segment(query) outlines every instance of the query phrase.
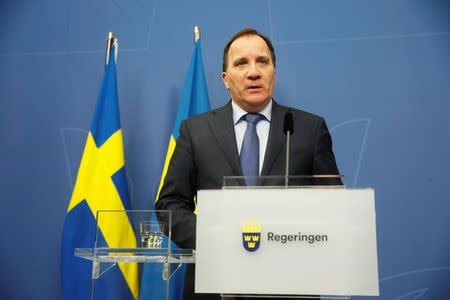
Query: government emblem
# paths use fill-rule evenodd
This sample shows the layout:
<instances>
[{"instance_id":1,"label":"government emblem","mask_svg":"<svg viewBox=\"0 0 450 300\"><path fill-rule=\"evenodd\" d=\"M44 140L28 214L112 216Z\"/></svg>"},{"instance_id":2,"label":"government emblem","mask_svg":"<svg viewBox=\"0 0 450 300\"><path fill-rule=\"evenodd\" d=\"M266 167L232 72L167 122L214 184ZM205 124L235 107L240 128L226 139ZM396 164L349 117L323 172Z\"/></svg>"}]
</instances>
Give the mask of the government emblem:
<instances>
[{"instance_id":1,"label":"government emblem","mask_svg":"<svg viewBox=\"0 0 450 300\"><path fill-rule=\"evenodd\" d=\"M261 224L257 223L256 221L250 220L245 223L242 227L242 231L243 245L246 250L252 252L256 251L259 247L260 246L261 234Z\"/></svg>"}]
</instances>

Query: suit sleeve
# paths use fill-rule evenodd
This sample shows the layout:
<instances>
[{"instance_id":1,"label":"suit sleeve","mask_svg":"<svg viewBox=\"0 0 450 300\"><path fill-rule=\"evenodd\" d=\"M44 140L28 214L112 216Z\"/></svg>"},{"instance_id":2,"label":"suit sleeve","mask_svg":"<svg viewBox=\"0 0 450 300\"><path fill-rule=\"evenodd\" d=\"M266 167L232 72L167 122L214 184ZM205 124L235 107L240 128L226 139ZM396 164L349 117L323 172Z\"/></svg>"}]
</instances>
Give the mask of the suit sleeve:
<instances>
[{"instance_id":1,"label":"suit sleeve","mask_svg":"<svg viewBox=\"0 0 450 300\"><path fill-rule=\"evenodd\" d=\"M168 210L172 211L172 239L179 247L189 249L195 249L196 217L193 212L195 208L194 199L196 194L195 167L193 152L190 136L187 124L184 120L180 126L180 135L176 143L175 149L171 159L161 192L154 208L158 210Z\"/></svg>"},{"instance_id":2,"label":"suit sleeve","mask_svg":"<svg viewBox=\"0 0 450 300\"><path fill-rule=\"evenodd\" d=\"M313 175L338 175L340 174L336 163L334 154L332 148L332 143L331 136L324 119L320 118L316 133L315 145L314 145L313 170ZM332 180L331 184L342 184L341 179L337 180Z\"/></svg>"}]
</instances>

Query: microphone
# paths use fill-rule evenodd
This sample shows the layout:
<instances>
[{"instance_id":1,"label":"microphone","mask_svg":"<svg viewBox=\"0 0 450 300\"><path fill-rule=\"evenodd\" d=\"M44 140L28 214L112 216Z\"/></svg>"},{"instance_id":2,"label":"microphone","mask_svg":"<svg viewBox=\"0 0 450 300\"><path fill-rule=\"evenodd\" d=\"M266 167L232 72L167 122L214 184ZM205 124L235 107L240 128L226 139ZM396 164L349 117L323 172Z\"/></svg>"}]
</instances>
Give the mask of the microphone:
<instances>
[{"instance_id":1,"label":"microphone","mask_svg":"<svg viewBox=\"0 0 450 300\"><path fill-rule=\"evenodd\" d=\"M285 113L283 129L285 135L288 135L290 132L291 136L294 132L293 123L293 117L291 112L289 111Z\"/></svg>"},{"instance_id":2,"label":"microphone","mask_svg":"<svg viewBox=\"0 0 450 300\"><path fill-rule=\"evenodd\" d=\"M285 184L286 188L288 186L289 166L289 157L290 141L290 137L294 132L293 116L291 112L287 111L284 118L283 133L287 136L286 151L286 163L285 180Z\"/></svg>"}]
</instances>

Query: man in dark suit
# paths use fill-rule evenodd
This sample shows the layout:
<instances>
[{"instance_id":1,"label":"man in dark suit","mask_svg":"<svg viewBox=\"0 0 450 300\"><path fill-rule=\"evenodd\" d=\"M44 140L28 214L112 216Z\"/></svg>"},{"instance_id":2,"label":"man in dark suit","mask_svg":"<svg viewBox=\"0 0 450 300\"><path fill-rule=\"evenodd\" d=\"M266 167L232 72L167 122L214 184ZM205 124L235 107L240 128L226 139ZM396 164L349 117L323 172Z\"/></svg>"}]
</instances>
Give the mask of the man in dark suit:
<instances>
[{"instance_id":1,"label":"man in dark suit","mask_svg":"<svg viewBox=\"0 0 450 300\"><path fill-rule=\"evenodd\" d=\"M275 82L276 60L274 49L269 39L253 29L244 29L233 36L224 48L222 79L231 96L231 101L225 106L182 122L179 136L155 210L172 210L172 239L182 248L195 249L196 217L194 213L195 205L195 197L198 190L207 189L217 189L222 187L224 176L263 175L284 175L285 169L286 137L283 132L283 120L287 111L292 112L295 132L291 139L291 153L290 174L301 175L339 174L332 149L331 137L323 118L306 112L282 106L275 102L272 97ZM255 165L250 169L256 170L257 174L250 174L244 160L240 161L244 152L248 152L247 146L249 123L247 115L256 116L257 146L259 150L255 151ZM193 266L188 266L185 284L185 299L215 299L218 295L194 295L193 280Z\"/></svg>"}]
</instances>

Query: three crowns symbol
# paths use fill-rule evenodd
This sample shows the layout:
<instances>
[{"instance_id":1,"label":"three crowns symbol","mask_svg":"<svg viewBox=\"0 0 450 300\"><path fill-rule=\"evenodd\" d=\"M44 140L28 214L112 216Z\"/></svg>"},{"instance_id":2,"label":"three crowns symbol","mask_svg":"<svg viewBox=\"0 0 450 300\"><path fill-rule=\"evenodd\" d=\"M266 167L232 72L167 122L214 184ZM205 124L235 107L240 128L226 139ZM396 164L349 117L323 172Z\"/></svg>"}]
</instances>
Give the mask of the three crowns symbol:
<instances>
[{"instance_id":1,"label":"three crowns symbol","mask_svg":"<svg viewBox=\"0 0 450 300\"><path fill-rule=\"evenodd\" d=\"M244 223L242 227L242 231L243 245L246 250L252 252L256 251L259 247L260 246L261 228L261 224L253 220L250 220L245 223Z\"/></svg>"}]
</instances>

